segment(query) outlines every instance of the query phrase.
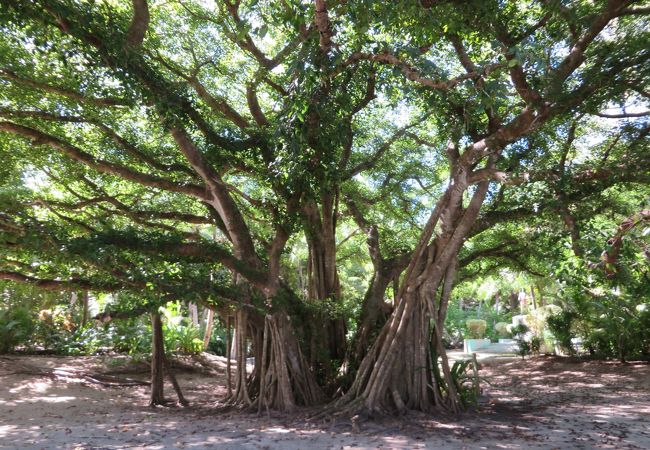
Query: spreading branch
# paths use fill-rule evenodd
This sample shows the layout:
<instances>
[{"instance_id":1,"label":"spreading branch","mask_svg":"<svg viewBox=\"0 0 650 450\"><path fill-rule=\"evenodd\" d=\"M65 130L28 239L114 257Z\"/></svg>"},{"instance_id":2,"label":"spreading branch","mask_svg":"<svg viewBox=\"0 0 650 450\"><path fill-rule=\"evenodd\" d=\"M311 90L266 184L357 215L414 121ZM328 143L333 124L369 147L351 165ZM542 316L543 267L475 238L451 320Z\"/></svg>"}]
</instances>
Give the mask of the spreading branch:
<instances>
[{"instance_id":1,"label":"spreading branch","mask_svg":"<svg viewBox=\"0 0 650 450\"><path fill-rule=\"evenodd\" d=\"M54 136L42 132L32 128L5 121L0 121L0 131L6 132L29 139L36 145L47 145L60 151L72 159L100 172L116 175L126 180L132 181L142 185L185 194L202 200L207 197L203 187L191 184L181 184L159 177L140 172L122 165L103 160L83 151L77 147Z\"/></svg>"},{"instance_id":2,"label":"spreading branch","mask_svg":"<svg viewBox=\"0 0 650 450\"><path fill-rule=\"evenodd\" d=\"M106 97L102 98L80 93L76 91L23 77L18 75L14 72L5 68L0 68L0 77L14 82L18 84L42 91L62 96L78 102L104 107L111 106L127 106L130 102L118 98Z\"/></svg>"},{"instance_id":3,"label":"spreading branch","mask_svg":"<svg viewBox=\"0 0 650 450\"><path fill-rule=\"evenodd\" d=\"M336 73L343 68L363 60L376 62L397 67L401 70L407 79L432 89L441 90L449 90L465 80L472 79L476 79L488 75L504 65L500 63L488 65L477 72L470 72L448 80L435 80L421 75L419 70L413 66L403 61L396 56L387 52L375 54L360 52L355 52L349 56Z\"/></svg>"},{"instance_id":4,"label":"spreading branch","mask_svg":"<svg viewBox=\"0 0 650 450\"><path fill-rule=\"evenodd\" d=\"M66 280L50 279L44 279L35 277L14 271L0 270L0 279L4 280L30 284L44 290L65 291L70 291L89 290L103 292L111 292L123 289L123 285L118 283L101 282L78 278L70 278Z\"/></svg>"},{"instance_id":5,"label":"spreading branch","mask_svg":"<svg viewBox=\"0 0 650 450\"><path fill-rule=\"evenodd\" d=\"M136 49L142 46L143 41L149 25L149 12L147 0L132 0L132 3L134 11L133 17L127 33L126 44L127 48L132 49Z\"/></svg>"}]
</instances>

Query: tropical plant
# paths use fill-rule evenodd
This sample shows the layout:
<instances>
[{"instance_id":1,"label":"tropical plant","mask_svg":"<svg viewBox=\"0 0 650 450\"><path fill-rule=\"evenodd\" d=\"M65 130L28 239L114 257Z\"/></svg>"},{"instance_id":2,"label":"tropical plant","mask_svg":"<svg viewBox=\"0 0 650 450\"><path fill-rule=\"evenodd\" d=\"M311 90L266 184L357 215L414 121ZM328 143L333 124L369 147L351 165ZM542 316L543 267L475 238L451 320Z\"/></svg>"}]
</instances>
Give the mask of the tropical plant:
<instances>
[{"instance_id":1,"label":"tropical plant","mask_svg":"<svg viewBox=\"0 0 650 450\"><path fill-rule=\"evenodd\" d=\"M485 379L479 376L478 364L476 359L467 359L465 360L459 360L455 361L451 368L451 376L464 408L472 406L478 408L479 397L481 392L480 385L480 381L487 382Z\"/></svg>"},{"instance_id":2,"label":"tropical plant","mask_svg":"<svg viewBox=\"0 0 650 450\"><path fill-rule=\"evenodd\" d=\"M17 346L28 342L31 337L34 327L33 321L29 309L17 307L9 309L0 309L0 353L6 353L12 350Z\"/></svg>"},{"instance_id":3,"label":"tropical plant","mask_svg":"<svg viewBox=\"0 0 650 450\"><path fill-rule=\"evenodd\" d=\"M547 320L548 327L560 348L569 355L573 355L575 351L572 341L574 334L572 331L572 324L576 316L575 311L563 310L557 314L549 316Z\"/></svg>"}]
</instances>

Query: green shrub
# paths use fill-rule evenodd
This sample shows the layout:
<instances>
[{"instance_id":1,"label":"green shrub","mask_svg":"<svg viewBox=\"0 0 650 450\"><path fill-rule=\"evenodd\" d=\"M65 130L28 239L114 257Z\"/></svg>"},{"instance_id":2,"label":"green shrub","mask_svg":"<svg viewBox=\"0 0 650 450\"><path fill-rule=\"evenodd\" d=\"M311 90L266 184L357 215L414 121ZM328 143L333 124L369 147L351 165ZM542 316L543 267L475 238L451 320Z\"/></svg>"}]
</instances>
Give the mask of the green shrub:
<instances>
[{"instance_id":1,"label":"green shrub","mask_svg":"<svg viewBox=\"0 0 650 450\"><path fill-rule=\"evenodd\" d=\"M172 353L176 352L184 354L195 354L200 353L203 349L203 342L199 337L199 331L193 324L183 325L182 323L173 327L168 327L165 338L167 351Z\"/></svg>"},{"instance_id":2,"label":"green shrub","mask_svg":"<svg viewBox=\"0 0 650 450\"><path fill-rule=\"evenodd\" d=\"M524 359L526 355L530 354L532 350L531 342L526 339L526 335L531 330L524 324L519 324L511 329L514 336L518 346L518 354Z\"/></svg>"},{"instance_id":3,"label":"green shrub","mask_svg":"<svg viewBox=\"0 0 650 450\"><path fill-rule=\"evenodd\" d=\"M44 350L48 350L56 353L67 354L67 347L69 347L74 339L75 325L69 313L65 307L60 304L52 308L40 310L38 314L38 320L36 321L32 341L33 344L40 345Z\"/></svg>"},{"instance_id":4,"label":"green shrub","mask_svg":"<svg viewBox=\"0 0 650 450\"><path fill-rule=\"evenodd\" d=\"M533 354L539 354L541 348L542 340L541 338L537 336L533 336L530 341L530 349Z\"/></svg>"},{"instance_id":5,"label":"green shrub","mask_svg":"<svg viewBox=\"0 0 650 450\"><path fill-rule=\"evenodd\" d=\"M541 306L531 311L525 315L525 320L529 327L531 332L535 335L540 336L542 335L547 327L548 318L556 314L559 314L562 310L559 306L551 304L545 306Z\"/></svg>"},{"instance_id":6,"label":"green shrub","mask_svg":"<svg viewBox=\"0 0 650 450\"><path fill-rule=\"evenodd\" d=\"M480 378L475 375L478 373L477 361L471 360L461 360L455 361L450 370L452 380L455 385L457 393L464 408L467 408L472 405L478 407L479 396L480 392L479 386Z\"/></svg>"},{"instance_id":7,"label":"green shrub","mask_svg":"<svg viewBox=\"0 0 650 450\"><path fill-rule=\"evenodd\" d=\"M209 341L207 349L208 351L220 356L225 356L227 351L226 346L226 341L223 337L218 335L215 337L213 333L213 338Z\"/></svg>"},{"instance_id":8,"label":"green shrub","mask_svg":"<svg viewBox=\"0 0 650 450\"><path fill-rule=\"evenodd\" d=\"M480 339L484 337L487 326L486 320L476 319L470 319L466 321L466 323L468 329L469 339Z\"/></svg>"},{"instance_id":9,"label":"green shrub","mask_svg":"<svg viewBox=\"0 0 650 450\"><path fill-rule=\"evenodd\" d=\"M151 347L151 326L144 317L125 320L120 320L112 322L105 330L107 342L108 346L121 353L126 353L130 355L138 355L150 353Z\"/></svg>"},{"instance_id":10,"label":"green shrub","mask_svg":"<svg viewBox=\"0 0 650 450\"><path fill-rule=\"evenodd\" d=\"M29 311L24 308L13 308L9 309L0 310L0 353L5 353L11 351L18 345L26 343L31 337L34 327L33 321Z\"/></svg>"},{"instance_id":11,"label":"green shrub","mask_svg":"<svg viewBox=\"0 0 650 450\"><path fill-rule=\"evenodd\" d=\"M499 322L495 324L495 330L499 338L508 338L511 334L509 330L508 331L509 325L510 324L503 322Z\"/></svg>"},{"instance_id":12,"label":"green shrub","mask_svg":"<svg viewBox=\"0 0 650 450\"><path fill-rule=\"evenodd\" d=\"M561 349L570 355L573 355L575 351L572 345L571 340L574 336L572 332L572 327L575 316L575 312L564 310L547 318L547 324L549 329L553 335Z\"/></svg>"}]
</instances>

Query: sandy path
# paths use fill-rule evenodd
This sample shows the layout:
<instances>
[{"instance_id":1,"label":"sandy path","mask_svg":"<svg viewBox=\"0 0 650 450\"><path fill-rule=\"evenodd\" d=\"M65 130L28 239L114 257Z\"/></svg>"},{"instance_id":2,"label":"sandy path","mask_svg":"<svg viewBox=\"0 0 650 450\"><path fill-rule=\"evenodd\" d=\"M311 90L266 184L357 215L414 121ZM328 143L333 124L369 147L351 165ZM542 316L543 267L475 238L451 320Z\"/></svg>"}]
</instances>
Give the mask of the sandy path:
<instances>
[{"instance_id":1,"label":"sandy path","mask_svg":"<svg viewBox=\"0 0 650 450\"><path fill-rule=\"evenodd\" d=\"M559 448L650 448L650 365L638 364L571 363L551 358L532 359L523 363L517 360L491 360L484 362L483 374L492 384L485 387L480 413L469 413L460 418L435 418L421 414L410 414L403 418L361 423L353 428L349 421L314 424L288 416L260 417L250 415L217 413L212 406L224 392L220 377L211 377L198 373L181 373L179 379L193 408L147 408L147 387L110 388L15 372L27 368L42 367L70 369L81 366L86 370L106 369L100 358L11 357L0 358L0 448L22 449L61 448L65 449L174 448L263 449L324 449L507 448L512 449Z\"/></svg>"}]
</instances>

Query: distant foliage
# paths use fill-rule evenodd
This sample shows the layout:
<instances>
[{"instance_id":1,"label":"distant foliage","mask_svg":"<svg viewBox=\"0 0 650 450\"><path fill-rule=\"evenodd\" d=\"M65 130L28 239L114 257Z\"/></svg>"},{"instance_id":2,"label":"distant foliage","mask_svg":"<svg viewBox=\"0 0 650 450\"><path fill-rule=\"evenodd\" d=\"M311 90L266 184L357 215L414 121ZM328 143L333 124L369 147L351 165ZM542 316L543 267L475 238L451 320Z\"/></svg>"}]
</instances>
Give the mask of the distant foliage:
<instances>
[{"instance_id":1,"label":"distant foliage","mask_svg":"<svg viewBox=\"0 0 650 450\"><path fill-rule=\"evenodd\" d=\"M497 322L495 326L495 330L499 338L506 338L510 337L511 333L508 328L509 328L509 324L504 322Z\"/></svg>"},{"instance_id":2,"label":"distant foliage","mask_svg":"<svg viewBox=\"0 0 650 450\"><path fill-rule=\"evenodd\" d=\"M479 319L470 319L466 321L466 323L468 329L469 337L472 339L480 339L484 337L487 328L487 324L485 320Z\"/></svg>"}]
</instances>

